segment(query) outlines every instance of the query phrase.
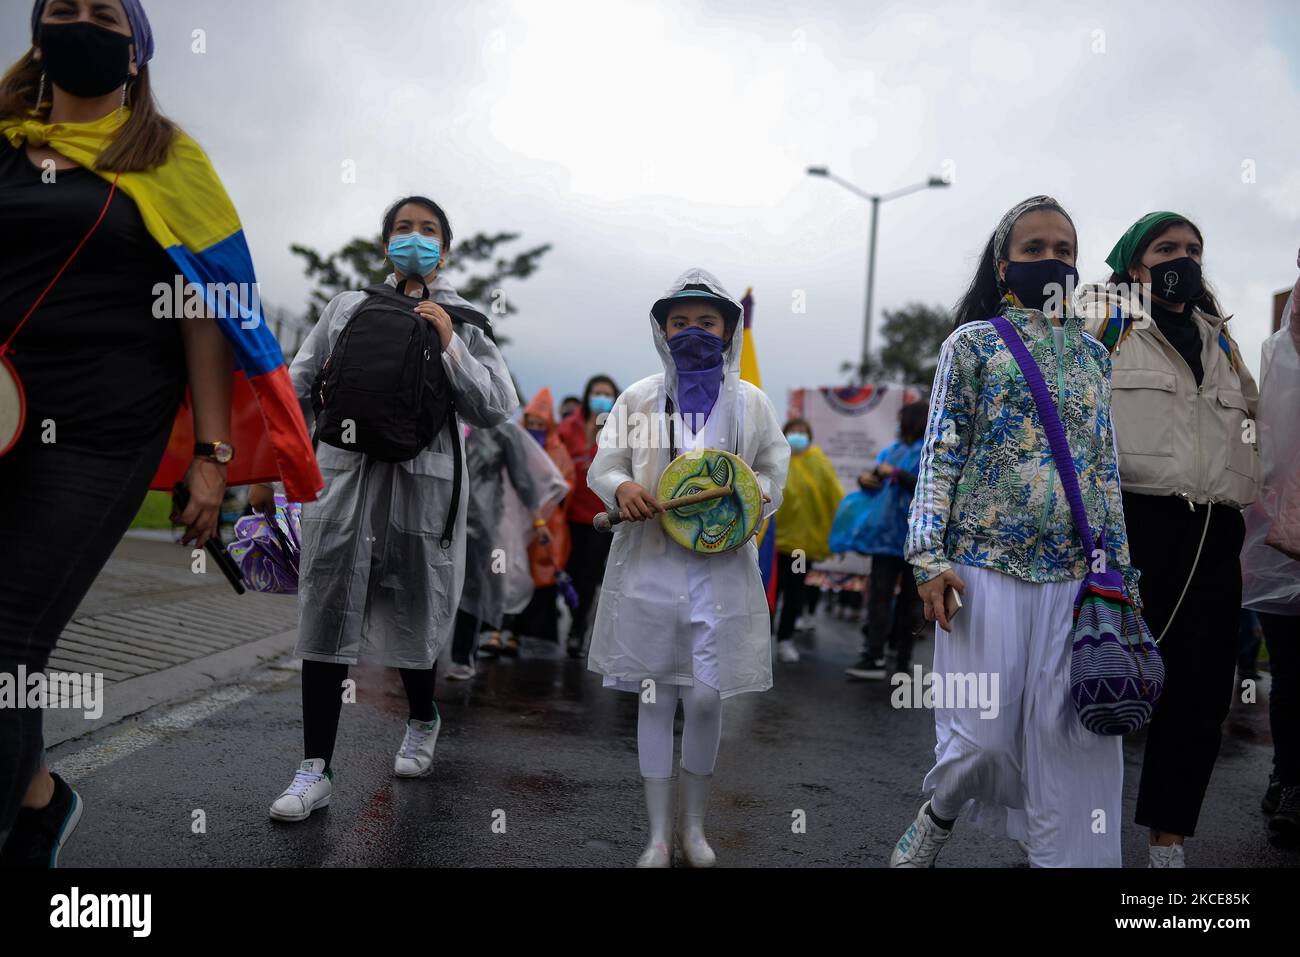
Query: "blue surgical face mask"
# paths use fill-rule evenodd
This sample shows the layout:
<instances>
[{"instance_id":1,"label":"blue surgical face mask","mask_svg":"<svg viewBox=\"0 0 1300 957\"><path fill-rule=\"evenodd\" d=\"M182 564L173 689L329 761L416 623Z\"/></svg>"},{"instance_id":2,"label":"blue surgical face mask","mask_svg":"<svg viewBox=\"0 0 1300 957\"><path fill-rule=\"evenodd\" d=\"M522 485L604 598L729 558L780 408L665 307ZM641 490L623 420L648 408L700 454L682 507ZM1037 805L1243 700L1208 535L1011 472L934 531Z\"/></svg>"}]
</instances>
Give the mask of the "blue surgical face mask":
<instances>
[{"instance_id":1,"label":"blue surgical face mask","mask_svg":"<svg viewBox=\"0 0 1300 957\"><path fill-rule=\"evenodd\" d=\"M439 265L441 249L438 239L413 233L393 237L388 244L388 257L393 266L405 276L425 277Z\"/></svg>"},{"instance_id":2,"label":"blue surgical face mask","mask_svg":"<svg viewBox=\"0 0 1300 957\"><path fill-rule=\"evenodd\" d=\"M611 412L614 405L614 399L605 395L594 395L590 397L589 404L592 413L597 415Z\"/></svg>"},{"instance_id":3,"label":"blue surgical face mask","mask_svg":"<svg viewBox=\"0 0 1300 957\"><path fill-rule=\"evenodd\" d=\"M793 452L802 452L807 450L810 445L810 439L808 435L798 432L787 434L787 440Z\"/></svg>"},{"instance_id":4,"label":"blue surgical face mask","mask_svg":"<svg viewBox=\"0 0 1300 957\"><path fill-rule=\"evenodd\" d=\"M548 435L548 431L545 429L539 429L529 428L525 430L537 441L539 445L544 445Z\"/></svg>"}]
</instances>

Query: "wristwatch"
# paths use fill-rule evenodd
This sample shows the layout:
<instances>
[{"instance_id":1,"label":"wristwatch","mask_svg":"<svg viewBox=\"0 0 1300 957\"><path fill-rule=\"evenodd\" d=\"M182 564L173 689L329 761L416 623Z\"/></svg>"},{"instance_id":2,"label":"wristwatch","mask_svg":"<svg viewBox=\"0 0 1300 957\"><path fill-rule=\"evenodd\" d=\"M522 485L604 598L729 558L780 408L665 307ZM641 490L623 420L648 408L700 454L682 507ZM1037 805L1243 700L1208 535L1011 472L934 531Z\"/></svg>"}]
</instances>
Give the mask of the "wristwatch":
<instances>
[{"instance_id":1,"label":"wristwatch","mask_svg":"<svg viewBox=\"0 0 1300 957\"><path fill-rule=\"evenodd\" d=\"M221 465L227 464L233 459L235 452L234 447L225 442L218 441L214 442L199 442L194 445L194 456L208 458Z\"/></svg>"}]
</instances>

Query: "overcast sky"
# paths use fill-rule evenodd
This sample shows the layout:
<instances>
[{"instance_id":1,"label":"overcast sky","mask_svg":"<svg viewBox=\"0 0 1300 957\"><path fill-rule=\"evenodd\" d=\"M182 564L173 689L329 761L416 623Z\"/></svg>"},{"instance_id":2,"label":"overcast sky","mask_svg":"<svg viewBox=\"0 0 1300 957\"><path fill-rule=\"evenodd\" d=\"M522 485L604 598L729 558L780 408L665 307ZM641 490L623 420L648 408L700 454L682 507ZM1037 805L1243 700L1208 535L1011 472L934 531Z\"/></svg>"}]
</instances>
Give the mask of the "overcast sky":
<instances>
[{"instance_id":1,"label":"overcast sky","mask_svg":"<svg viewBox=\"0 0 1300 957\"><path fill-rule=\"evenodd\" d=\"M1205 265L1253 369L1270 322L1272 293L1293 284L1300 234L1300 18L1294 1L1188 2L863 3L508 0L145 0L158 42L153 81L164 109L205 146L239 209L268 302L297 308L310 288L290 243L332 250L357 234L375 232L384 206L403 193L427 193L445 205L457 234L510 230L555 246L533 278L506 288L519 313L505 322L508 361L526 392L549 384L558 398L599 370L625 384L659 369L647 326L648 305L688 265L710 268L737 297L754 287L756 336L765 387L782 411L789 387L837 384L840 364L860 352L870 204L804 169L822 164L869 191L885 192L949 170L953 187L909 195L882 206L876 281L877 343L881 311L915 300L949 306L970 280L976 257L1003 211L1027 195L1050 192L1071 212L1079 228L1082 278L1102 278L1105 255L1128 224L1149 210L1171 208L1192 217L1206 235ZM0 0L7 21L0 49L9 63L26 49L27 0ZM206 53L192 52L194 30L205 30ZM343 163L355 161L356 183L343 183Z\"/></svg>"}]
</instances>

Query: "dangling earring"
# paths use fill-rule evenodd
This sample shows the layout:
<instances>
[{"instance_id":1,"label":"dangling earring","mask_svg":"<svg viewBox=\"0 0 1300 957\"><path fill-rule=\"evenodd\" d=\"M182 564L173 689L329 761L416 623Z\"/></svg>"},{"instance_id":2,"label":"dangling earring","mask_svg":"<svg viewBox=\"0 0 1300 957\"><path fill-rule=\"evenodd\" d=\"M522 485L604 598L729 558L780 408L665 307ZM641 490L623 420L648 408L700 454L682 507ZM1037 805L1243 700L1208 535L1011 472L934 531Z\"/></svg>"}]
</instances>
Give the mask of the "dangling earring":
<instances>
[{"instance_id":1,"label":"dangling earring","mask_svg":"<svg viewBox=\"0 0 1300 957\"><path fill-rule=\"evenodd\" d=\"M128 97L128 90L130 85L129 81L123 86L122 93L122 97L118 112L118 118L120 122L123 119Z\"/></svg>"},{"instance_id":2,"label":"dangling earring","mask_svg":"<svg viewBox=\"0 0 1300 957\"><path fill-rule=\"evenodd\" d=\"M38 95L36 101L36 110L38 113L43 102L46 83L46 75L45 71L42 71L38 91Z\"/></svg>"}]
</instances>

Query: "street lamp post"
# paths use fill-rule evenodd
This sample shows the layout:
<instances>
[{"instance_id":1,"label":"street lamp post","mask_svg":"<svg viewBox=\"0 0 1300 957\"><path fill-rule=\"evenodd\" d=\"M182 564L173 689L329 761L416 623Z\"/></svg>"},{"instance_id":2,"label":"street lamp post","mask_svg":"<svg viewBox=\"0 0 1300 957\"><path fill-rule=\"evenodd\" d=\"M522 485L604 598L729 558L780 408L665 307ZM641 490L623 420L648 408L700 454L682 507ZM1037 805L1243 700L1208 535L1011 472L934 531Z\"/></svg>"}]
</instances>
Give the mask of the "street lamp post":
<instances>
[{"instance_id":1,"label":"street lamp post","mask_svg":"<svg viewBox=\"0 0 1300 957\"><path fill-rule=\"evenodd\" d=\"M831 173L827 167L808 167L807 174L830 179L857 195L871 202L872 208L867 270L862 365L864 376L869 364L875 264L877 241L878 216L881 203L917 191L930 188L946 188L951 184L940 176L932 176L925 182L916 184L885 194L871 194Z\"/></svg>"}]
</instances>

